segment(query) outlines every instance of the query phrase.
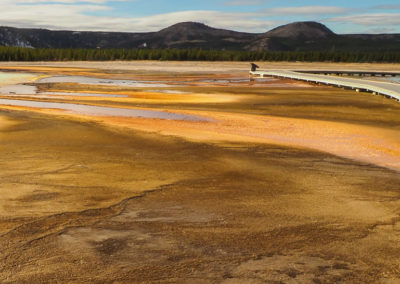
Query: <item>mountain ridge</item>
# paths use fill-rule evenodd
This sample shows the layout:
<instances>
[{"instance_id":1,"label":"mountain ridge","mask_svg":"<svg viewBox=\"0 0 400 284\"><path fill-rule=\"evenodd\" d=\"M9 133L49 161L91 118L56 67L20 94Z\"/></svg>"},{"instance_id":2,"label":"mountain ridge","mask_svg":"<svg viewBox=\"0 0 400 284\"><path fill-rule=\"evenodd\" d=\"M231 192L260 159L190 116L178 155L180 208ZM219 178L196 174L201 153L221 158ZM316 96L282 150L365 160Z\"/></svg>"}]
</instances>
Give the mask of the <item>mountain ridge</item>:
<instances>
[{"instance_id":1,"label":"mountain ridge","mask_svg":"<svg viewBox=\"0 0 400 284\"><path fill-rule=\"evenodd\" d=\"M181 49L186 48L253 51L328 51L335 50L352 51L356 50L365 51L400 51L400 34L337 34L321 23L310 21L306 22L296 22L280 26L264 33L248 33L216 28L197 22L184 22L173 25L156 32L131 33L123 32L58 31L43 29L25 29L9 27L0 27L0 45L37 48L148 48L152 49L175 48Z\"/></svg>"}]
</instances>

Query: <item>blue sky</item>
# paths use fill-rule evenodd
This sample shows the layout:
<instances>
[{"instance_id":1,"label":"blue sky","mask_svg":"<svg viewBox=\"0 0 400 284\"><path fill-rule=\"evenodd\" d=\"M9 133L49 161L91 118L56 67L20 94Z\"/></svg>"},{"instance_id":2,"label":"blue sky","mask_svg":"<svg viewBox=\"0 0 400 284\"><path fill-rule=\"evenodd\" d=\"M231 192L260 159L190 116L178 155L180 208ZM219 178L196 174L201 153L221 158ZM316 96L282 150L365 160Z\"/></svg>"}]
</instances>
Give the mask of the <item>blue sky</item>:
<instances>
[{"instance_id":1,"label":"blue sky","mask_svg":"<svg viewBox=\"0 0 400 284\"><path fill-rule=\"evenodd\" d=\"M182 0L88 0L84 1L76 0L0 0L2 11L0 19L0 25L7 26L48 28L53 29L117 31L134 32L156 31L175 23L185 21L197 21L215 27L251 32L263 32L280 25L296 21L319 21L338 33L400 33L400 0L383 0L379 2L370 0L344 0L328 1L306 0L302 1L296 0L199 0L194 1Z\"/></svg>"}]
</instances>

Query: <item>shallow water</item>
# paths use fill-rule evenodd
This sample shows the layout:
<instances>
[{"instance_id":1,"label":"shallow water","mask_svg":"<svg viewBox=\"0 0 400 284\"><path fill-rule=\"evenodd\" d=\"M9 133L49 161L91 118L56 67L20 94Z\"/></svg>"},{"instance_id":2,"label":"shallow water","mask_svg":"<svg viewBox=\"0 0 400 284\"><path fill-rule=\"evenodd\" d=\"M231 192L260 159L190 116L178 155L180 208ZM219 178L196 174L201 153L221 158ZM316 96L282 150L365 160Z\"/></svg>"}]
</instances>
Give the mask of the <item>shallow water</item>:
<instances>
[{"instance_id":1,"label":"shallow water","mask_svg":"<svg viewBox=\"0 0 400 284\"><path fill-rule=\"evenodd\" d=\"M22 95L35 95L37 92L37 87L29 85L25 85L19 84L21 85L12 85L0 86L0 94L9 95L15 94Z\"/></svg>"},{"instance_id":2,"label":"shallow water","mask_svg":"<svg viewBox=\"0 0 400 284\"><path fill-rule=\"evenodd\" d=\"M390 81L396 83L400 83L400 78L398 75L397 77L393 77L387 78L389 82Z\"/></svg>"},{"instance_id":3,"label":"shallow water","mask_svg":"<svg viewBox=\"0 0 400 284\"><path fill-rule=\"evenodd\" d=\"M100 97L121 98L125 98L129 96L125 95L108 94L98 93L84 93L78 92L74 93L62 92L46 92L38 93L38 90L36 86L26 85L20 84L18 85L10 85L0 86L0 94L13 96L18 95L25 95L41 97L62 96L70 96L93 97Z\"/></svg>"},{"instance_id":4,"label":"shallow water","mask_svg":"<svg viewBox=\"0 0 400 284\"><path fill-rule=\"evenodd\" d=\"M174 90L148 90L151 92L163 93L170 94L190 94L189 92Z\"/></svg>"},{"instance_id":5,"label":"shallow water","mask_svg":"<svg viewBox=\"0 0 400 284\"><path fill-rule=\"evenodd\" d=\"M56 76L52 77L49 77L41 79L35 82L40 83L74 83L92 85L118 86L123 87L167 87L170 85L163 84L146 82L142 81L122 80L103 79L99 78L88 77L82 76Z\"/></svg>"},{"instance_id":6,"label":"shallow water","mask_svg":"<svg viewBox=\"0 0 400 284\"><path fill-rule=\"evenodd\" d=\"M233 86L245 84L255 84L253 83L260 84L267 83L275 81L277 81L277 79L273 78L237 78L233 79L214 79L202 80L198 82L205 83L210 83L218 85L228 85Z\"/></svg>"},{"instance_id":7,"label":"shallow water","mask_svg":"<svg viewBox=\"0 0 400 284\"><path fill-rule=\"evenodd\" d=\"M248 79L208 79L206 80L202 80L199 82L212 83L220 83L224 84L233 83L247 83L251 81Z\"/></svg>"},{"instance_id":8,"label":"shallow water","mask_svg":"<svg viewBox=\"0 0 400 284\"><path fill-rule=\"evenodd\" d=\"M90 97L100 97L119 98L126 98L129 96L125 95L108 94L96 93L79 93L73 92L75 93L59 92L43 92L38 94L41 95L49 97L54 96L71 96Z\"/></svg>"},{"instance_id":9,"label":"shallow water","mask_svg":"<svg viewBox=\"0 0 400 284\"><path fill-rule=\"evenodd\" d=\"M196 116L160 111L133 109L120 108L106 107L76 104L65 103L45 102L21 100L5 99L0 99L0 105L20 106L38 108L53 109L57 109L64 110L71 113L93 116L104 116L127 117L134 117L151 118L173 120L200 121L209 121L208 119Z\"/></svg>"}]
</instances>

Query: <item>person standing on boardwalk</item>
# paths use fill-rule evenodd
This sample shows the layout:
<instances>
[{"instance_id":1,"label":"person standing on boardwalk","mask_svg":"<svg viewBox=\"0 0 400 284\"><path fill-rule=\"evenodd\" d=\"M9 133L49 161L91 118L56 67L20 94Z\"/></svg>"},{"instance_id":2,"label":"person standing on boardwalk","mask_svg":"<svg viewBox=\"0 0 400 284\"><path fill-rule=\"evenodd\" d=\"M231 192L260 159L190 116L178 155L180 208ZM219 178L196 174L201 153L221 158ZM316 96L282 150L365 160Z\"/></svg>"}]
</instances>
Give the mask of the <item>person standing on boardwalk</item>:
<instances>
[{"instance_id":1,"label":"person standing on boardwalk","mask_svg":"<svg viewBox=\"0 0 400 284\"><path fill-rule=\"evenodd\" d=\"M254 63L250 63L251 65L251 71L253 72L257 71L257 68L261 68L259 66Z\"/></svg>"}]
</instances>

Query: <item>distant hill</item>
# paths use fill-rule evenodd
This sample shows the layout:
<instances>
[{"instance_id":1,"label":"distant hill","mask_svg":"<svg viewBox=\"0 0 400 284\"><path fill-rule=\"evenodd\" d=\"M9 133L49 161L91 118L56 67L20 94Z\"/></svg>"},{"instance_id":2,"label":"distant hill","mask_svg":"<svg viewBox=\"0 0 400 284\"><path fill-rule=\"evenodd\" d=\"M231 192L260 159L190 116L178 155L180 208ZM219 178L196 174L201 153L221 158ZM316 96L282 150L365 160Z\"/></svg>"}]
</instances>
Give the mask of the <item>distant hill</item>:
<instances>
[{"instance_id":1,"label":"distant hill","mask_svg":"<svg viewBox=\"0 0 400 284\"><path fill-rule=\"evenodd\" d=\"M254 38L254 34L237 32L228 30L213 28L200 23L190 22L185 22L176 24L160 31L152 34L145 39L144 40L149 48L192 48L215 49L235 49L242 50L243 46Z\"/></svg>"},{"instance_id":2,"label":"distant hill","mask_svg":"<svg viewBox=\"0 0 400 284\"><path fill-rule=\"evenodd\" d=\"M148 48L152 49L173 48L194 48L224 50L259 51L377 51L400 51L400 34L380 34L376 35L364 34L342 35L336 34L322 24L315 22L298 22L284 25L263 33L246 33L214 28L200 23L190 22L186 22L173 25L157 32L139 33L97 32L55 31L43 29L23 29L8 27L0 27L0 45L39 48Z\"/></svg>"},{"instance_id":3,"label":"distant hill","mask_svg":"<svg viewBox=\"0 0 400 284\"><path fill-rule=\"evenodd\" d=\"M266 37L275 38L273 37L280 38L305 39L324 39L334 37L337 35L324 25L320 23L314 22L297 22L278 27L264 34Z\"/></svg>"}]
</instances>

